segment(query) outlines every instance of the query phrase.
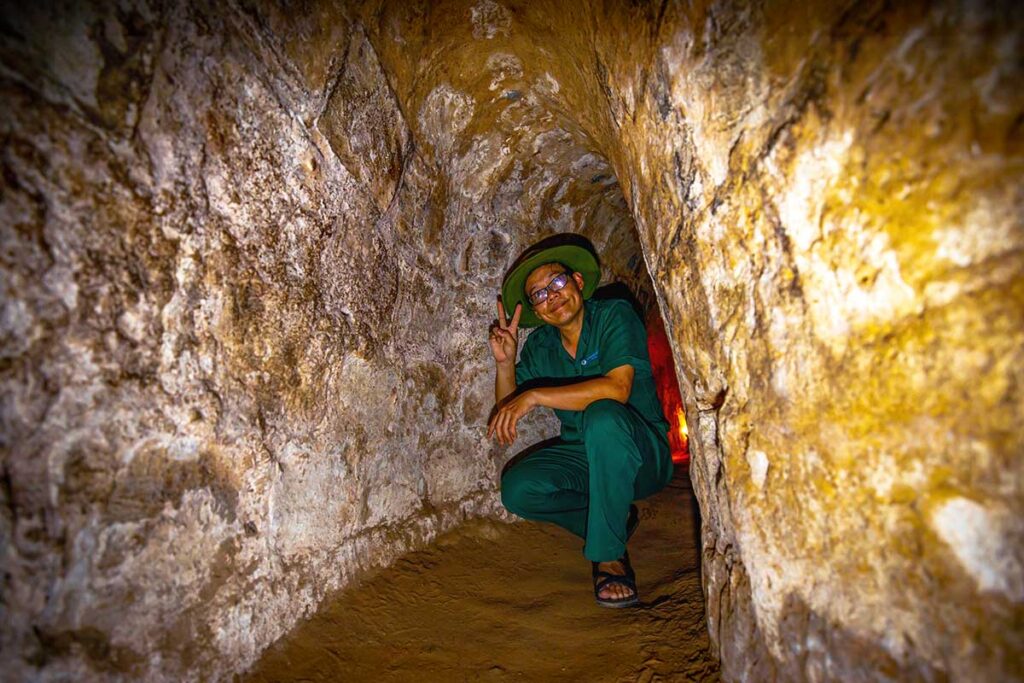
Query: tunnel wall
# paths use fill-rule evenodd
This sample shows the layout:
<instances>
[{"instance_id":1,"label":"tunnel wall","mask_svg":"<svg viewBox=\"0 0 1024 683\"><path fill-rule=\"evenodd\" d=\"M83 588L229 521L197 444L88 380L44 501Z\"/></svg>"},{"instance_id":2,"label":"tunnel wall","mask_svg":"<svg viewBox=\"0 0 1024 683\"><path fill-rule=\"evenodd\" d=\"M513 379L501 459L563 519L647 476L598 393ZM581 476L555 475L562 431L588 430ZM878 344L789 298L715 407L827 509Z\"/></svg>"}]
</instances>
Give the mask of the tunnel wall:
<instances>
[{"instance_id":1,"label":"tunnel wall","mask_svg":"<svg viewBox=\"0 0 1024 683\"><path fill-rule=\"evenodd\" d=\"M480 2L307 3L299 11L272 3L58 4L4 14L2 27L3 303L0 331L4 667L24 677L218 678L243 668L327 593L471 514L497 513L494 488L504 453L481 439L493 389L483 336L502 271L521 248L551 231L578 230L592 236L611 275L641 285L649 269L676 356L692 440L692 477L701 504L708 625L727 680L1018 679L1024 594L1021 438L1022 299L1020 13L1009 3L580 3ZM552 433L552 423L539 415L521 441Z\"/></svg>"},{"instance_id":2,"label":"tunnel wall","mask_svg":"<svg viewBox=\"0 0 1024 683\"><path fill-rule=\"evenodd\" d=\"M318 8L314 15L255 3L46 3L32 10L5 6L2 24L3 158L0 366L3 486L0 490L0 540L3 546L2 655L4 675L23 680L216 680L242 669L331 591L372 566L384 564L472 514L500 514L494 488L505 453L482 438L494 391L485 340L495 294L478 283L501 272L503 262L476 271L464 234L457 252L437 241L447 209L432 163L418 153L371 47L341 8ZM538 415L523 427L524 440L551 430L551 418ZM486 229L476 244L507 246L504 234Z\"/></svg>"},{"instance_id":3,"label":"tunnel wall","mask_svg":"<svg viewBox=\"0 0 1024 683\"><path fill-rule=\"evenodd\" d=\"M573 132L607 160L629 207L673 344L694 450L691 472L703 514L703 565L709 627L726 680L997 680L1021 678L1024 522L1021 368L1024 357L1024 185L1022 177L1021 9L1011 2L814 2L582 3L477 1L402 3L383 0L364 5L362 16L402 106L415 111L438 91L455 92L473 114L454 133L453 149L478 149L477 166L493 169L553 128ZM497 125L506 146L478 145Z\"/></svg>"},{"instance_id":4,"label":"tunnel wall","mask_svg":"<svg viewBox=\"0 0 1024 683\"><path fill-rule=\"evenodd\" d=\"M637 225L681 371L693 450L692 475L703 513L704 575L709 627L727 680L1020 680L1024 605L1023 393L1024 329L1024 185L1022 181L1021 11L1012 3L663 3L660 10L594 11L596 71L612 121L604 136Z\"/></svg>"}]
</instances>

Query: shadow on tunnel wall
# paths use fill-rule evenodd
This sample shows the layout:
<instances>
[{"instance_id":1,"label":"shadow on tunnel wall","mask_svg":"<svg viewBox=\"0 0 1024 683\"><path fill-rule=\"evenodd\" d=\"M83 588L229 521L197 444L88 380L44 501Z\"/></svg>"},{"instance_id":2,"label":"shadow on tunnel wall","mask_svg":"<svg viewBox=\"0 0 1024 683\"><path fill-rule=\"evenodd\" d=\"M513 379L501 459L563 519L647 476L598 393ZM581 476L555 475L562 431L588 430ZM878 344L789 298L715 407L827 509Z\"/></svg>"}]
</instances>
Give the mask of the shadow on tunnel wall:
<instances>
[{"instance_id":1,"label":"shadow on tunnel wall","mask_svg":"<svg viewBox=\"0 0 1024 683\"><path fill-rule=\"evenodd\" d=\"M814 610L799 595L788 593L782 603L779 621L780 640L788 652L785 661L781 663L766 652L756 657L747 657L746 669L728 671L730 662L745 661L732 650L745 642L761 642L756 640L722 642L722 659L727 679L736 680L761 680L798 681L807 680L842 681L852 683L880 681L949 681L946 675L921 658L909 656L901 661L874 642L855 633ZM738 584L738 594L751 600L749 582L744 574ZM757 638L761 628L757 618L744 625L749 631L748 638ZM905 643L908 653L912 651L912 643Z\"/></svg>"},{"instance_id":2,"label":"shadow on tunnel wall","mask_svg":"<svg viewBox=\"0 0 1024 683\"><path fill-rule=\"evenodd\" d=\"M591 298L598 300L621 299L627 301L632 307L641 320L645 321L650 310L650 306L642 304L633 291L624 282L612 282L601 286L595 291Z\"/></svg>"}]
</instances>

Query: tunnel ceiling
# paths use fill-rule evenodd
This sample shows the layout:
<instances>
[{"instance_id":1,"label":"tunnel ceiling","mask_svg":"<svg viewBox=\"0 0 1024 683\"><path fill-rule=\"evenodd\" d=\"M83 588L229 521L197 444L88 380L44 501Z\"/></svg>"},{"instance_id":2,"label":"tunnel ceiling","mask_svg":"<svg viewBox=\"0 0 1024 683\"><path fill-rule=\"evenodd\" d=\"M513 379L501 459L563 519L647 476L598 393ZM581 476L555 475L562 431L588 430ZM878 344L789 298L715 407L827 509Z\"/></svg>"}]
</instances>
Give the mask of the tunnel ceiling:
<instances>
[{"instance_id":1,"label":"tunnel ceiling","mask_svg":"<svg viewBox=\"0 0 1024 683\"><path fill-rule=\"evenodd\" d=\"M604 281L624 281L645 301L654 299L633 220L608 153L609 139L595 136L595 131L604 131L610 119L592 72L601 68L584 48L587 32L574 34L550 22L558 7L530 2L511 7L487 2L472 7L421 3L416 9L405 3L367 4L358 9L366 35L358 33L354 41L368 40L372 48L357 41L348 54L370 50L376 55L427 172L445 180L436 201L444 206L444 217L427 226L425 240L444 248L463 241L464 230L487 230L495 226L528 242L555 232L578 231L603 246ZM509 265L509 255L486 250L474 255L469 247L463 261L490 274L494 268ZM333 112L329 101L323 117L329 120ZM351 143L331 141L336 151ZM348 128L335 137L351 140Z\"/></svg>"},{"instance_id":2,"label":"tunnel ceiling","mask_svg":"<svg viewBox=\"0 0 1024 683\"><path fill-rule=\"evenodd\" d=\"M702 572L711 640L726 680L1006 679L1018 669L1024 596L1022 437L1024 418L1024 176L1021 4L1008 2L554 2L526 1L97 2L6 4L0 16L0 129L2 133L0 376L4 628L0 648L11 676L60 680L124 676L147 680L215 679L242 670L328 593L473 515L503 515L495 488L508 452L483 438L493 399L493 371L485 341L501 276L517 253L543 235L572 230L590 236L605 262L605 278L625 281L663 314L690 424L693 481L703 517ZM555 433L552 416L534 413L519 431L524 446Z\"/></svg>"}]
</instances>

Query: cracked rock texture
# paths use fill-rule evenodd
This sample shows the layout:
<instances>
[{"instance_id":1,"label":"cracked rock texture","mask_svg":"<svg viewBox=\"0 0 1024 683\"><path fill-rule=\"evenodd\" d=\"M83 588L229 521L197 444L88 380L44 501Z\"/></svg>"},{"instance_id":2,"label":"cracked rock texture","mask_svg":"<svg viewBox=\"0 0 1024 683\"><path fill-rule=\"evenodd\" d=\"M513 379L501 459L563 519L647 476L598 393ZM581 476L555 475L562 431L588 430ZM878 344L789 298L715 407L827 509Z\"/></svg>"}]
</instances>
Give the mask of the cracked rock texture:
<instances>
[{"instance_id":1,"label":"cracked rock texture","mask_svg":"<svg viewBox=\"0 0 1024 683\"><path fill-rule=\"evenodd\" d=\"M244 668L330 591L471 515L501 514L494 489L506 453L483 439L493 394L486 333L500 276L517 252L541 236L572 229L590 236L604 259L606 278L624 282L665 317L687 406L694 482L703 515L703 566L709 630L727 680L1020 680L1024 635L1024 442L1024 240L1022 12L1011 2L445 2L124 2L48 2L0 16L0 130L2 134L0 369L3 666L18 678L220 679ZM538 413L522 431L524 445L552 432L552 418Z\"/></svg>"}]
</instances>

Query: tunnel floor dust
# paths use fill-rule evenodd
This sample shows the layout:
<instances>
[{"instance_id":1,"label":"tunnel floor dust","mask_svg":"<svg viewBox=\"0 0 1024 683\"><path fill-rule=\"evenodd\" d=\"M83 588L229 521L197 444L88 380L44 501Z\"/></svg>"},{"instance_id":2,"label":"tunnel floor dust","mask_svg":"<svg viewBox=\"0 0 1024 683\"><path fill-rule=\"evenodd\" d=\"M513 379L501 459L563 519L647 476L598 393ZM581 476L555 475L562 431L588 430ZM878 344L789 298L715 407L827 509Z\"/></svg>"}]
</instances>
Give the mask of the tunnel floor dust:
<instances>
[{"instance_id":1,"label":"tunnel floor dust","mask_svg":"<svg viewBox=\"0 0 1024 683\"><path fill-rule=\"evenodd\" d=\"M580 540L555 527L529 522L509 524L488 520L473 520L438 538L431 547L410 555L326 600L320 611L270 648L243 681L250 682L346 681L718 681L718 668L709 651L700 581L696 507L687 474L677 474L669 488L639 503L642 521L629 546L642 601L640 608L615 610L597 607L592 594L589 563L582 557Z\"/></svg>"}]
</instances>

